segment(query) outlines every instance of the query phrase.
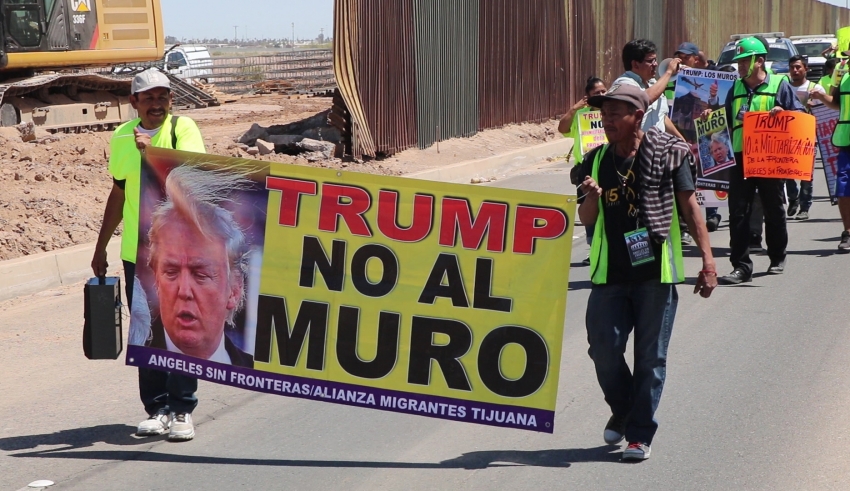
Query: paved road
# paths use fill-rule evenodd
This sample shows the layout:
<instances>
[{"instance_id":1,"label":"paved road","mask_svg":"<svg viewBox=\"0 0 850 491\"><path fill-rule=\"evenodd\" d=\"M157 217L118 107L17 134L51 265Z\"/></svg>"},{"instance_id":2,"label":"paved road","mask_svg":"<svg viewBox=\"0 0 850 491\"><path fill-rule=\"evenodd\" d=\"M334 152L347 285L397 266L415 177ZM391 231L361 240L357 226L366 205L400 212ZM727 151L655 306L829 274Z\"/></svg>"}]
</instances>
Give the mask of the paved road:
<instances>
[{"instance_id":1,"label":"paved road","mask_svg":"<svg viewBox=\"0 0 850 491\"><path fill-rule=\"evenodd\" d=\"M748 490L846 490L850 484L850 461L845 457L850 437L850 344L845 281L850 271L850 256L834 255L840 229L837 210L823 200L823 177L818 174L812 221L790 224L789 263L784 277L760 276L747 286L719 288L710 300L700 299L683 286L670 352L668 381L658 416L662 423L649 461L633 465L620 463L620 448L603 444L601 434L608 415L587 354L583 317L589 286L586 268L577 265L587 251L582 238L576 239L566 320L555 435L548 435L470 425L257 394L201 382L196 441L175 445L160 439L137 439L131 435L142 413L136 394L135 371L118 361L85 361L80 346L82 298L80 285L0 304L0 343L5 355L0 360L0 489L16 490L39 478L58 482L52 489L94 490L181 489L423 489ZM493 185L554 192L570 189L564 166L555 166L502 180ZM728 271L726 225L711 236L721 272ZM767 257L755 257L757 272L767 270ZM696 257L686 260L691 275L700 268Z\"/></svg>"}]
</instances>

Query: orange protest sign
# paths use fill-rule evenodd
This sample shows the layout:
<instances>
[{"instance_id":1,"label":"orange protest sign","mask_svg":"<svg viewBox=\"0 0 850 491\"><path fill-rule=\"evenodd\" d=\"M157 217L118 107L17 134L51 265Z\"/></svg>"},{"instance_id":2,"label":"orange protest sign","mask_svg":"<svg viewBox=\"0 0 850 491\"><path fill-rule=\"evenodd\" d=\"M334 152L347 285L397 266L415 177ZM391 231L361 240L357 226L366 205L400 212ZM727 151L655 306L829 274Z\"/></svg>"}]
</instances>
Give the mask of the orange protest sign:
<instances>
[{"instance_id":1,"label":"orange protest sign","mask_svg":"<svg viewBox=\"0 0 850 491\"><path fill-rule=\"evenodd\" d=\"M813 116L801 112L783 111L773 117L767 112L750 112L745 115L743 132L744 138L743 154L744 158L744 178L752 177L812 180L816 143L816 120Z\"/></svg>"}]
</instances>

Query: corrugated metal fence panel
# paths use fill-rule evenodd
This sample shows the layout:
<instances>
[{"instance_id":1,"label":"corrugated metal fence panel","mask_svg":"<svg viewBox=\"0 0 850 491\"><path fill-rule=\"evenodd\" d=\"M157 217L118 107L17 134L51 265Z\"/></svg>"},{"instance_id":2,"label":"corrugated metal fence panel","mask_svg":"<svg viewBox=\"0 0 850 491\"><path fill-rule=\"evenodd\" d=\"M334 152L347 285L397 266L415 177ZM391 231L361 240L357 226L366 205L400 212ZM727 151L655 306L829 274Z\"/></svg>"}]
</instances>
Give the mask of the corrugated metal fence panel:
<instances>
[{"instance_id":1,"label":"corrugated metal fence panel","mask_svg":"<svg viewBox=\"0 0 850 491\"><path fill-rule=\"evenodd\" d=\"M658 22L658 19L662 19L669 16L665 11L665 6L666 0L634 0L633 10L634 18L634 32L633 37L653 40L660 44L664 38L664 33L669 24L668 22Z\"/></svg>"},{"instance_id":2,"label":"corrugated metal fence panel","mask_svg":"<svg viewBox=\"0 0 850 491\"><path fill-rule=\"evenodd\" d=\"M359 54L357 72L359 93L374 141L377 154L391 155L416 144L416 69L414 63L414 41L411 35L414 29L412 5L410 1L378 0L358 0L357 18L358 44Z\"/></svg>"},{"instance_id":3,"label":"corrugated metal fence panel","mask_svg":"<svg viewBox=\"0 0 850 491\"><path fill-rule=\"evenodd\" d=\"M334 7L334 74L341 97L345 104L345 108L335 108L335 114L350 114L350 121L340 121L341 125L350 122L351 128L343 132L350 134L352 141L351 152L356 158L360 158L364 155L375 155L374 143L365 113L358 85L358 71L360 52L357 31L357 0L336 0Z\"/></svg>"},{"instance_id":4,"label":"corrugated metal fence panel","mask_svg":"<svg viewBox=\"0 0 850 491\"><path fill-rule=\"evenodd\" d=\"M476 133L479 106L477 85L479 65L479 0L413 0L413 29L415 41L415 70L417 82L416 100L419 108L417 119L419 148L425 148L442 139L471 136Z\"/></svg>"},{"instance_id":5,"label":"corrugated metal fence panel","mask_svg":"<svg viewBox=\"0 0 850 491\"><path fill-rule=\"evenodd\" d=\"M573 99L581 98L587 77L597 76L609 84L624 71L621 60L622 47L628 40L633 39L634 27L634 2L630 0L566 0L572 3L570 9L573 13L573 23L574 29L570 34L570 39L577 52L575 56L579 61L572 73L574 90Z\"/></svg>"},{"instance_id":6,"label":"corrugated metal fence panel","mask_svg":"<svg viewBox=\"0 0 850 491\"><path fill-rule=\"evenodd\" d=\"M564 110L570 98L568 37L565 20L566 12L563 0L480 0L480 51L479 94L480 100L479 129L491 128L513 123L545 120Z\"/></svg>"}]
</instances>

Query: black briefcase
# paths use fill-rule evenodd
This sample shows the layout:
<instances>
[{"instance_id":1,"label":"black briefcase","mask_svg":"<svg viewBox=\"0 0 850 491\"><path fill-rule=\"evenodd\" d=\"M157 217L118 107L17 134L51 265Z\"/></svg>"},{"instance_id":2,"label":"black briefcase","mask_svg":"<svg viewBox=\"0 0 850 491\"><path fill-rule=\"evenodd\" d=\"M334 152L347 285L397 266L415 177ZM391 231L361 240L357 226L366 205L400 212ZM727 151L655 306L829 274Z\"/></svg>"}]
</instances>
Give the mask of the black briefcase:
<instances>
[{"instance_id":1,"label":"black briefcase","mask_svg":"<svg viewBox=\"0 0 850 491\"><path fill-rule=\"evenodd\" d=\"M84 313L85 321L83 335L83 347L85 355L88 359L117 359L123 349L122 321L121 284L119 277L100 277L88 280L84 288Z\"/></svg>"}]
</instances>

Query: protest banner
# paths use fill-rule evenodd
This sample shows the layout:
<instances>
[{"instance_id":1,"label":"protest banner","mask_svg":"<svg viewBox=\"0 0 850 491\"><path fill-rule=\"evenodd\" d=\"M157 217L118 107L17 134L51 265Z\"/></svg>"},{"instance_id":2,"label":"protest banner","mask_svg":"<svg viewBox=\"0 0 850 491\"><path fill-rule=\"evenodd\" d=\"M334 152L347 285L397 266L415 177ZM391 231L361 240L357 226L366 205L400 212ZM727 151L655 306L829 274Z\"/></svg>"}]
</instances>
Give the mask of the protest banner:
<instances>
[{"instance_id":1,"label":"protest banner","mask_svg":"<svg viewBox=\"0 0 850 491\"><path fill-rule=\"evenodd\" d=\"M837 170L837 161L839 149L832 144L832 136L839 118L839 111L828 108L825 104L820 104L812 107L812 113L816 119L816 123L817 139L824 171L827 183L827 187L830 198L834 205L836 202L835 193L835 189Z\"/></svg>"},{"instance_id":2,"label":"protest banner","mask_svg":"<svg viewBox=\"0 0 850 491\"><path fill-rule=\"evenodd\" d=\"M782 111L773 116L768 112L747 112L744 117L743 138L744 174L745 178L755 177L768 178L795 179L811 181L814 167L816 136L816 121L814 116L796 111Z\"/></svg>"},{"instance_id":3,"label":"protest banner","mask_svg":"<svg viewBox=\"0 0 850 491\"><path fill-rule=\"evenodd\" d=\"M710 190L697 190L696 195L697 201L700 206L708 208L728 207L728 191Z\"/></svg>"},{"instance_id":4,"label":"protest banner","mask_svg":"<svg viewBox=\"0 0 850 491\"><path fill-rule=\"evenodd\" d=\"M127 364L182 373L204 380L267 393L480 424L552 433L557 394L576 197L410 179L196 154L149 148L143 162L138 255Z\"/></svg>"},{"instance_id":5,"label":"protest banner","mask_svg":"<svg viewBox=\"0 0 850 491\"><path fill-rule=\"evenodd\" d=\"M698 174L706 178L712 175L735 166L734 154L728 129L725 107L711 112L707 119L696 119L697 141L699 152L699 165Z\"/></svg>"},{"instance_id":6,"label":"protest banner","mask_svg":"<svg viewBox=\"0 0 850 491\"><path fill-rule=\"evenodd\" d=\"M698 189L717 190L728 191L731 170L734 164L734 155L731 151L731 141L725 118L725 104L735 81L738 77L737 73L687 68L682 67L677 77L675 93L675 103L669 117L691 147L697 167L696 171L696 185ZM711 139L714 134L715 150L721 162L717 162L712 158ZM727 146L727 156L722 158L720 148L721 144ZM708 121L702 121L701 116L707 111L711 111Z\"/></svg>"},{"instance_id":7,"label":"protest banner","mask_svg":"<svg viewBox=\"0 0 850 491\"><path fill-rule=\"evenodd\" d=\"M601 119L601 113L596 110L583 112L578 114L579 122L580 148L581 155L584 156L593 149L608 142L605 134Z\"/></svg>"}]
</instances>

